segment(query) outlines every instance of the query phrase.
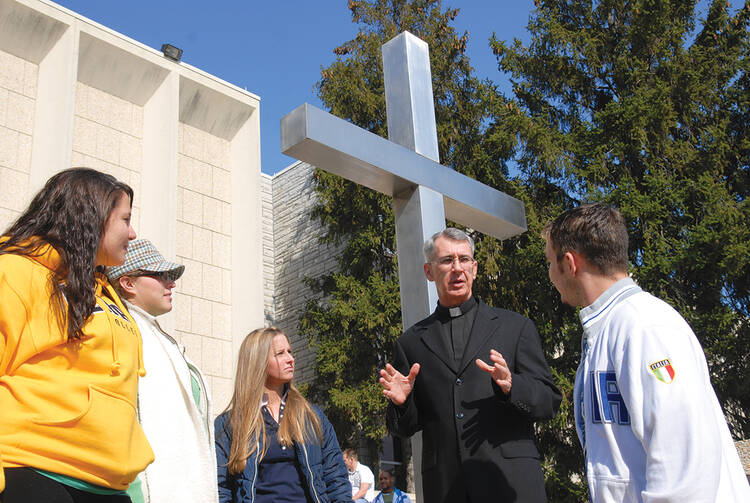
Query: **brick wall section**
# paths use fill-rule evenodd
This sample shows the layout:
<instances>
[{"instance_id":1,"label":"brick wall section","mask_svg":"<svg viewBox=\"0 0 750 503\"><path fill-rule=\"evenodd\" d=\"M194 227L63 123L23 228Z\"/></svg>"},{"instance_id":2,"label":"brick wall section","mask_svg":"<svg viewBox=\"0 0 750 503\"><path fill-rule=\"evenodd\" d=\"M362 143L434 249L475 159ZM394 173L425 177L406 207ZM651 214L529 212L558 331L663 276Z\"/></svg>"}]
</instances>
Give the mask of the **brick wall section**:
<instances>
[{"instance_id":1,"label":"brick wall section","mask_svg":"<svg viewBox=\"0 0 750 503\"><path fill-rule=\"evenodd\" d=\"M743 440L735 442L736 447L746 475L750 482L750 440Z\"/></svg>"},{"instance_id":2,"label":"brick wall section","mask_svg":"<svg viewBox=\"0 0 750 503\"><path fill-rule=\"evenodd\" d=\"M112 175L131 186L134 192L132 223L138 233L140 218L140 181L142 165L142 146L143 108L139 106L77 81L71 165L75 167L89 167Z\"/></svg>"},{"instance_id":3,"label":"brick wall section","mask_svg":"<svg viewBox=\"0 0 750 503\"><path fill-rule=\"evenodd\" d=\"M26 207L29 201L28 187L31 162L31 152L39 66L0 50L0 233L10 226Z\"/></svg>"},{"instance_id":4,"label":"brick wall section","mask_svg":"<svg viewBox=\"0 0 750 503\"><path fill-rule=\"evenodd\" d=\"M275 253L274 274L274 324L279 327L290 337L296 358L296 383L305 383L313 377L314 354L309 347L307 338L298 335L298 323L306 303L312 297L312 293L304 284L303 280L306 275L316 277L337 268L338 251L335 247L321 244L319 238L325 231L318 221L311 218L310 214L315 201L312 178L314 167L306 163L298 162L273 176L273 248Z\"/></svg>"},{"instance_id":5,"label":"brick wall section","mask_svg":"<svg viewBox=\"0 0 750 503\"><path fill-rule=\"evenodd\" d=\"M210 381L215 403L221 408L228 402L232 392L231 275L231 174L229 170L229 142L193 127L180 123L178 129L178 168L176 246L177 259L187 267L177 285L174 297L174 315L176 336L185 347L188 355L201 369Z\"/></svg>"},{"instance_id":6,"label":"brick wall section","mask_svg":"<svg viewBox=\"0 0 750 503\"><path fill-rule=\"evenodd\" d=\"M273 214L274 210L273 203L273 178L265 174L261 174L262 215L263 261L263 287L264 319L266 325L273 325L275 318L274 293L274 272L275 268L274 261L274 244L273 233L274 229Z\"/></svg>"}]
</instances>

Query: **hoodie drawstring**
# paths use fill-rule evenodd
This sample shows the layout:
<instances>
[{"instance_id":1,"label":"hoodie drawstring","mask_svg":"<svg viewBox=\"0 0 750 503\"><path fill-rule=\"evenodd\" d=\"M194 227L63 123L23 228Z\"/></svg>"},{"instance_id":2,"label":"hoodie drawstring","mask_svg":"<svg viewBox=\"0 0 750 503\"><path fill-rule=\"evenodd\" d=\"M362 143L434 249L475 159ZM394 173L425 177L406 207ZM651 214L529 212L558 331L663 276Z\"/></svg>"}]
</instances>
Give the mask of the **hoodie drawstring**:
<instances>
[{"instance_id":1,"label":"hoodie drawstring","mask_svg":"<svg viewBox=\"0 0 750 503\"><path fill-rule=\"evenodd\" d=\"M110 327L110 331L112 339L112 357L113 361L110 368L110 375L115 376L120 375L121 362L120 364L117 337L117 332L119 329L113 325L113 319L114 313L109 313L110 310L103 295L104 288L120 312L124 315L135 331L134 335L136 336L137 340L138 375L143 378L146 374L144 366L142 341L138 332L136 324L122 303L111 285L105 280L97 281L96 297L97 301L105 305L101 306L107 313L107 317Z\"/></svg>"}]
</instances>

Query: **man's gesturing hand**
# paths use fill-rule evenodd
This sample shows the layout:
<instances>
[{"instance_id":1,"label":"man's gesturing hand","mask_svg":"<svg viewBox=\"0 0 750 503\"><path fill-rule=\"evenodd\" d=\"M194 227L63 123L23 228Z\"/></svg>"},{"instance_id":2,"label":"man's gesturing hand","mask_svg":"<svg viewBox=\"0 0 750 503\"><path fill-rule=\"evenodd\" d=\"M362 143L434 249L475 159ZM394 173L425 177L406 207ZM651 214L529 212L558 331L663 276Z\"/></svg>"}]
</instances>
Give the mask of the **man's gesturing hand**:
<instances>
[{"instance_id":1,"label":"man's gesturing hand","mask_svg":"<svg viewBox=\"0 0 750 503\"><path fill-rule=\"evenodd\" d=\"M384 369L379 372L381 376L379 381L383 388L383 394L395 404L399 406L403 404L412 390L415 379L420 369L420 364L414 363L406 377L388 363Z\"/></svg>"},{"instance_id":2,"label":"man's gesturing hand","mask_svg":"<svg viewBox=\"0 0 750 503\"><path fill-rule=\"evenodd\" d=\"M475 360L476 365L481 369L489 373L494 381L506 395L509 394L512 386L512 377L511 372L506 362L500 353L493 349L489 355L494 365L490 366L480 359Z\"/></svg>"}]
</instances>

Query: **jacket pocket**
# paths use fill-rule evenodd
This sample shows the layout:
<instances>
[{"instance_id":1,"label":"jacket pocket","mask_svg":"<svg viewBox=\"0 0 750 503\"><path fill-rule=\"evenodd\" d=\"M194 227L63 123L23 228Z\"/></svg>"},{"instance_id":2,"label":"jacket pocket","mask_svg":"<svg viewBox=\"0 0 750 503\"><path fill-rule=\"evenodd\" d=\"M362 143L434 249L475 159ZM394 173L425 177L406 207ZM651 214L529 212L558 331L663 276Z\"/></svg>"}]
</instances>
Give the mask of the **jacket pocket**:
<instances>
[{"instance_id":1,"label":"jacket pocket","mask_svg":"<svg viewBox=\"0 0 750 503\"><path fill-rule=\"evenodd\" d=\"M432 469L436 467L437 463L437 456L435 450L423 450L422 454L421 467L421 472L423 473Z\"/></svg>"},{"instance_id":2,"label":"jacket pocket","mask_svg":"<svg viewBox=\"0 0 750 503\"><path fill-rule=\"evenodd\" d=\"M639 491L636 491L633 483L629 480L612 477L600 476L589 477L589 488L592 501L617 501L621 502L640 501Z\"/></svg>"},{"instance_id":3,"label":"jacket pocket","mask_svg":"<svg viewBox=\"0 0 750 503\"><path fill-rule=\"evenodd\" d=\"M57 419L40 418L32 420L41 431L47 430L45 437L49 438L50 447L71 460L71 464L116 488L124 488L155 458L137 418L135 407L130 401L98 386L89 386L87 404L81 412L70 417Z\"/></svg>"},{"instance_id":4,"label":"jacket pocket","mask_svg":"<svg viewBox=\"0 0 750 503\"><path fill-rule=\"evenodd\" d=\"M520 439L518 440L512 440L504 442L500 445L501 452L504 458L515 458L526 457L538 459L539 457L539 453L533 441L526 439Z\"/></svg>"}]
</instances>

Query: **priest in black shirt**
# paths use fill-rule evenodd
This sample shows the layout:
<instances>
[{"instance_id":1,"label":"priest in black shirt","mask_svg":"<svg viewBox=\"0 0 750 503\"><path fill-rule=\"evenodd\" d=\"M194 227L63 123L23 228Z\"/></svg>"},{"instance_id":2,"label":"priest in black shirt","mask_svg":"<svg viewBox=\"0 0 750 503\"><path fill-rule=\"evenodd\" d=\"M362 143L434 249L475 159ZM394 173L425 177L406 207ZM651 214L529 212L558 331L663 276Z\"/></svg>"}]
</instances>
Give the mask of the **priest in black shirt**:
<instances>
[{"instance_id":1,"label":"priest in black shirt","mask_svg":"<svg viewBox=\"0 0 750 503\"><path fill-rule=\"evenodd\" d=\"M533 503L546 501L543 475L533 435L533 422L551 418L558 409L561 398L543 354L537 330L529 319L508 310L490 307L472 296L472 285L477 273L473 239L461 230L448 227L428 240L424 247L426 278L436 284L439 302L433 314L410 328L397 340L391 365L382 370L380 380L384 394L389 400L387 421L389 430L394 435L408 437L421 430L423 434L422 461L422 482L425 502L450 503L495 501Z\"/></svg>"}]
</instances>

